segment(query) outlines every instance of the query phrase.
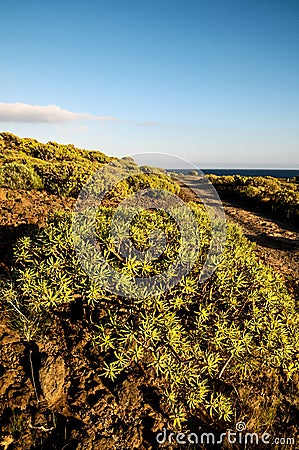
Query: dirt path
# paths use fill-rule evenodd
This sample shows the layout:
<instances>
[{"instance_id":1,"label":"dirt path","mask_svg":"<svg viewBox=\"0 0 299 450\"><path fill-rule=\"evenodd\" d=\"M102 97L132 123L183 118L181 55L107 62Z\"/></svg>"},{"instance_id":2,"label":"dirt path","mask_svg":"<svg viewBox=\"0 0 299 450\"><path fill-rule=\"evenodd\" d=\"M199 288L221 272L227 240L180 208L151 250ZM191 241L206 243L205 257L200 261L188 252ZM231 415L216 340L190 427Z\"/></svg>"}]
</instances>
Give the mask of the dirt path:
<instances>
[{"instance_id":1,"label":"dirt path","mask_svg":"<svg viewBox=\"0 0 299 450\"><path fill-rule=\"evenodd\" d=\"M289 288L296 293L296 295L299 299L299 286L298 282L299 266L299 232L289 224L270 218L263 214L247 210L243 207L237 204L226 201L223 202L225 212L228 219L238 224L242 227L244 233L249 240L256 243L255 251L260 260L264 263L269 265L282 274Z\"/></svg>"},{"instance_id":2,"label":"dirt path","mask_svg":"<svg viewBox=\"0 0 299 450\"><path fill-rule=\"evenodd\" d=\"M282 275L290 291L299 299L299 230L289 223L280 221L261 212L256 212L251 210L244 205L239 204L226 199L222 201L227 220L233 221L242 227L244 233L249 240L256 243L255 252L260 260L264 263L272 267ZM188 188L184 187L182 189L186 198L196 200L194 193L196 193L200 199L204 199L206 203L215 206L215 202L208 191L206 183L200 178L193 176L180 177L180 181L187 182L188 186L192 188L193 192L193 197Z\"/></svg>"}]
</instances>

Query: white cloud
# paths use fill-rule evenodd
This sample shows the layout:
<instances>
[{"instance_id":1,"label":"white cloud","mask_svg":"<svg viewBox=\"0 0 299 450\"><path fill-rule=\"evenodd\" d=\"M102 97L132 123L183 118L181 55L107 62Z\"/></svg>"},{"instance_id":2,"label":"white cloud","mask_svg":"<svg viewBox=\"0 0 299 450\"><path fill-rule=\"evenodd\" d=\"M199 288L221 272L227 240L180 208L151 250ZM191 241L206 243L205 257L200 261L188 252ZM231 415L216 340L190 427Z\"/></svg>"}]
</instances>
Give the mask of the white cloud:
<instances>
[{"instance_id":1,"label":"white cloud","mask_svg":"<svg viewBox=\"0 0 299 450\"><path fill-rule=\"evenodd\" d=\"M34 105L23 103L0 103L0 122L6 122L13 123L17 122L28 123L61 123L76 120L94 120L102 122L117 120L116 118L107 116L97 116L86 113L77 113L63 109L55 105L39 106L41 105Z\"/></svg>"}]
</instances>

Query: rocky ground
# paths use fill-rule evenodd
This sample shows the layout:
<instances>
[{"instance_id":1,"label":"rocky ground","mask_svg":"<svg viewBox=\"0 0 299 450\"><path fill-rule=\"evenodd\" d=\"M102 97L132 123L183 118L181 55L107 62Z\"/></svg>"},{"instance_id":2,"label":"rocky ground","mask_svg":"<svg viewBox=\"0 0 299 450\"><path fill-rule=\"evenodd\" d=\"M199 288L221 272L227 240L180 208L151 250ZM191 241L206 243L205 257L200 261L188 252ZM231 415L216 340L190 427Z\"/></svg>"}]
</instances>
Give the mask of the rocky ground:
<instances>
[{"instance_id":1,"label":"rocky ground","mask_svg":"<svg viewBox=\"0 0 299 450\"><path fill-rule=\"evenodd\" d=\"M76 302L66 311L57 311L51 331L47 338L37 343L23 341L19 334L8 327L5 312L0 310L1 317L0 324L0 449L55 449L59 450L76 449L82 450L113 449L156 449L155 432L162 428L165 421L154 386L154 379L135 378L131 375L118 381L118 385L114 386L100 378L98 371L100 354L91 344L86 313L82 304ZM256 242L256 253L260 259L271 265L283 275L290 289L298 295L299 234L289 223L279 223L260 213L248 211L243 207L226 201L224 207L228 219L240 224L249 239ZM0 272L2 277L9 273L14 241L20 236L44 225L46 217L56 209L71 209L75 203L73 199L59 197L36 191L18 191L0 189Z\"/></svg>"}]
</instances>

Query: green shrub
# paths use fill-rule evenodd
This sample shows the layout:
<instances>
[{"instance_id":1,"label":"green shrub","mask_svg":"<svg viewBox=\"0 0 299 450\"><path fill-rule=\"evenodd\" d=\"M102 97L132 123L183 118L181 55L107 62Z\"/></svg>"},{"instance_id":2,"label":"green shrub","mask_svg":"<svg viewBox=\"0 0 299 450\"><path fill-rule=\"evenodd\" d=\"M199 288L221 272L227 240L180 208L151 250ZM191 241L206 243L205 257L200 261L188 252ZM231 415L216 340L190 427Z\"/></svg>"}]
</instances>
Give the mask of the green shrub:
<instances>
[{"instance_id":1,"label":"green shrub","mask_svg":"<svg viewBox=\"0 0 299 450\"><path fill-rule=\"evenodd\" d=\"M103 163L109 162L112 159L100 152L79 149L71 145L61 145L54 142L43 144L33 139L22 139L10 133L0 133L0 162L2 169L3 175L1 179L3 184L3 177L7 174L13 180L17 180L5 185L16 189L21 187L30 189L43 187L46 190L51 193L72 196L77 196L88 177L101 167ZM26 175L28 179L29 173L35 173L35 179L30 182L26 183ZM22 171L24 179L22 183L20 171ZM11 164L5 169L6 164ZM15 161L18 165L12 165Z\"/></svg>"},{"instance_id":2,"label":"green shrub","mask_svg":"<svg viewBox=\"0 0 299 450\"><path fill-rule=\"evenodd\" d=\"M280 189L281 189L281 182L277 179L273 177L269 176L263 177L260 176L256 177L248 177L247 182L246 184L258 187L266 188L264 189L268 192L274 192Z\"/></svg>"},{"instance_id":3,"label":"green shrub","mask_svg":"<svg viewBox=\"0 0 299 450\"><path fill-rule=\"evenodd\" d=\"M145 173L157 173L166 174L166 169L155 167L143 165L144 166L140 166L140 170Z\"/></svg>"},{"instance_id":4,"label":"green shrub","mask_svg":"<svg viewBox=\"0 0 299 450\"><path fill-rule=\"evenodd\" d=\"M0 133L0 180L2 184L15 189L22 188L43 188L48 192L53 194L77 197L84 185L92 174L101 169L104 163L110 163L115 169L115 173L111 175L116 181L116 185L107 198L124 198L138 188L142 189L148 187L152 188L167 189L174 193L178 193L180 189L177 183L165 174L163 170L151 169L156 174L141 174L137 176L132 176L127 180L117 183L117 177L123 170L134 173L138 167L132 158L111 158L98 151L90 151L76 148L72 145L61 145L54 142L43 144L33 139L22 139L10 133Z\"/></svg>"},{"instance_id":5,"label":"green shrub","mask_svg":"<svg viewBox=\"0 0 299 450\"><path fill-rule=\"evenodd\" d=\"M42 181L31 165L17 162L11 162L0 166L0 185L3 187L8 187L14 189L39 189L43 187Z\"/></svg>"},{"instance_id":6,"label":"green shrub","mask_svg":"<svg viewBox=\"0 0 299 450\"><path fill-rule=\"evenodd\" d=\"M299 193L295 184L291 183L284 183L277 179L269 176L265 177L244 177L239 175L231 176L223 176L209 175L210 180L221 195L227 196L233 199L245 201L254 206L260 207L266 212L270 212L283 219L290 219L299 224Z\"/></svg>"},{"instance_id":7,"label":"green shrub","mask_svg":"<svg viewBox=\"0 0 299 450\"><path fill-rule=\"evenodd\" d=\"M112 159L100 151L92 151L76 148L73 144L65 145L50 141L46 144L41 143L34 139L28 138L20 138L11 133L3 132L0 135L0 149L2 146L2 151L16 151L21 152L29 156L47 161L52 161L57 160L61 161L70 160L84 160L86 159L90 161L101 163L109 162Z\"/></svg>"},{"instance_id":8,"label":"green shrub","mask_svg":"<svg viewBox=\"0 0 299 450\"><path fill-rule=\"evenodd\" d=\"M35 164L35 168L40 177L43 181L44 189L49 192L55 194L76 197L89 177L96 170L91 164L87 164L83 162L78 162L75 164L69 161L65 161L63 162L44 162Z\"/></svg>"},{"instance_id":9,"label":"green shrub","mask_svg":"<svg viewBox=\"0 0 299 450\"><path fill-rule=\"evenodd\" d=\"M132 371L155 380L155 385L162 397L162 406L176 428L194 416L201 417L203 409L211 416L210 423L220 418L229 423L241 410L243 414L254 415L253 407L260 401L260 408L264 408L264 422L258 425L270 429L280 418L278 409L274 410L255 390L264 390L263 379L276 380L282 375L290 387L293 377L298 371L298 316L294 302L287 292L278 275L258 262L249 243L236 226L229 224L227 245L221 262L211 279L198 286L198 277L209 246L210 234L209 220L203 208L198 205L190 205L200 226L202 238L198 259L190 274L167 292L143 299L123 298L107 292L105 287L90 280L81 267L74 251L71 229L71 218L70 214L56 215L35 239L21 238L16 246L13 279L2 288L1 298L13 321L30 338L36 337L53 312L80 297L85 309L104 311L101 315L93 315L93 341L100 349L105 364L99 363L99 372L116 383L120 374ZM175 256L180 234L175 224L164 212L144 210L133 222L131 236L137 248L145 250L148 244L147 237L154 230L163 226L169 242L163 259L148 265L122 259L110 238L111 219L114 209L100 208L97 220L97 234L99 244L108 261L122 273L134 276L150 276L167 268ZM297 392L293 384L288 399L292 403Z\"/></svg>"}]
</instances>

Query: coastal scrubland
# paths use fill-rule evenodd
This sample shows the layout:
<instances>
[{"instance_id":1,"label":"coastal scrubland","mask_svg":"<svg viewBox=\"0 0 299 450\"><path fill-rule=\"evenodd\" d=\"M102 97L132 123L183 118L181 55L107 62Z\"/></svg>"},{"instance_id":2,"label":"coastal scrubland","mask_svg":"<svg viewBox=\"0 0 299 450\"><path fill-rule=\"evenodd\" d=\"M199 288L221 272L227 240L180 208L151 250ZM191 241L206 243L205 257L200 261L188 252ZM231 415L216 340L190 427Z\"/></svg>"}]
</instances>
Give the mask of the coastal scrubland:
<instances>
[{"instance_id":1,"label":"coastal scrubland","mask_svg":"<svg viewBox=\"0 0 299 450\"><path fill-rule=\"evenodd\" d=\"M1 133L0 138L0 166L1 246L3 253L1 264L0 379L1 446L7 449L157 449L156 435L163 427L172 432L212 432L219 436L243 421L248 432L293 438L289 448L296 448L298 411L298 389L299 315L295 297L278 271L260 261L255 252L255 245L246 238L238 225L228 220L226 245L219 265L211 277L202 283L197 283L210 247L211 224L204 206L187 198L179 183L162 171L143 168L142 173L116 184L97 211L96 234L98 249L121 276L149 278L166 271L176 259L181 241L181 231L171 216L158 208L144 209L134 219L129 238L141 253L150 246L149 236L158 229L165 230L166 250L156 260L142 263L124 258L111 239L111 220L120 201L136 191L148 188L161 189L182 198L192 212L201 234L200 244L192 270L168 290L146 297L124 297L108 291L103 284L98 284L83 270L74 247L72 224L75 199L90 176L106 164L123 165L122 161L99 152L78 149L73 146L54 143L42 144L32 139L22 139L9 133ZM298 192L296 186L268 178L250 179L216 177L211 180L220 193L265 204L271 212L298 220ZM231 443L225 438L221 448L243 449L244 443ZM175 443L166 443L164 448L178 448ZM196 448L210 448L203 441ZM247 443L246 449L256 448L254 443ZM135 162L129 159L124 164L135 166Z\"/></svg>"}]
</instances>

